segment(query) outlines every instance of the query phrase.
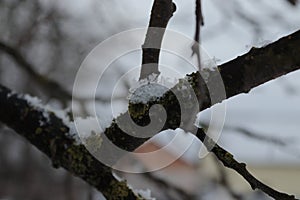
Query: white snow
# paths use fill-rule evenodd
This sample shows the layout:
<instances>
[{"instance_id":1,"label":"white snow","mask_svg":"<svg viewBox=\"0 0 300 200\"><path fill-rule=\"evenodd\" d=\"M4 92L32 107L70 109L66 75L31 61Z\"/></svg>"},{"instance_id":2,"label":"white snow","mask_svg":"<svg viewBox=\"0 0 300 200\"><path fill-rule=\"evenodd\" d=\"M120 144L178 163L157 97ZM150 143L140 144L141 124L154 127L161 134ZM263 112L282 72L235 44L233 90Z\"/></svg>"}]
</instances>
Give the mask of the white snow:
<instances>
[{"instance_id":1,"label":"white snow","mask_svg":"<svg viewBox=\"0 0 300 200\"><path fill-rule=\"evenodd\" d=\"M31 105L35 107L40 107L40 105L42 101L42 100L36 97L34 97L28 94L26 94L23 96L26 101Z\"/></svg>"},{"instance_id":2,"label":"white snow","mask_svg":"<svg viewBox=\"0 0 300 200\"><path fill-rule=\"evenodd\" d=\"M28 94L24 94L26 95L22 95L18 96L21 98L23 97L28 103L28 104L41 111L42 112L44 117L48 120L49 120L49 113L52 112L59 118L62 119L62 120L66 126L69 126L70 122L71 122L69 117L68 114L69 109L65 110L59 110L52 107L51 106L42 104L42 100L36 97L34 97Z\"/></svg>"},{"instance_id":3,"label":"white snow","mask_svg":"<svg viewBox=\"0 0 300 200\"><path fill-rule=\"evenodd\" d=\"M25 99L28 103L28 104L32 106L36 109L42 112L43 116L45 117L46 121L42 120L39 121L40 126L46 125L44 124L48 122L49 122L50 118L49 114L52 113L53 113L57 116L56 117L60 118L67 127L69 127L69 136L71 136L75 141L77 145L81 143L80 139L78 135L76 127L73 121L72 123L70 120L69 114L68 116L69 109L63 110L59 110L54 108L49 105L46 105L42 104L42 100L36 97L34 97L28 94L24 94L26 95L19 95L19 97Z\"/></svg>"},{"instance_id":4,"label":"white snow","mask_svg":"<svg viewBox=\"0 0 300 200\"><path fill-rule=\"evenodd\" d=\"M82 139L90 137L93 133L98 133L96 134L103 132L103 131L98 122L97 118L92 117L82 118L78 117L74 120L76 127L76 129L79 135Z\"/></svg>"},{"instance_id":5,"label":"white snow","mask_svg":"<svg viewBox=\"0 0 300 200\"><path fill-rule=\"evenodd\" d=\"M142 190L138 189L134 189L133 192L138 195L142 197L147 200L154 200L157 198L151 197L151 191L150 189Z\"/></svg>"},{"instance_id":6,"label":"white snow","mask_svg":"<svg viewBox=\"0 0 300 200\"><path fill-rule=\"evenodd\" d=\"M125 180L114 172L112 172L112 175L120 182Z\"/></svg>"},{"instance_id":7,"label":"white snow","mask_svg":"<svg viewBox=\"0 0 300 200\"><path fill-rule=\"evenodd\" d=\"M162 85L155 83L149 83L147 84L141 85L141 86L135 89L133 93L131 93L129 97L129 101L132 103L143 103L145 104L149 102L149 101L153 101L163 96L168 89L168 88Z\"/></svg>"},{"instance_id":8,"label":"white snow","mask_svg":"<svg viewBox=\"0 0 300 200\"><path fill-rule=\"evenodd\" d=\"M74 122L70 122L69 127L69 134L74 140L75 138L75 143L78 145L82 143L82 142L79 136L76 126Z\"/></svg>"},{"instance_id":9,"label":"white snow","mask_svg":"<svg viewBox=\"0 0 300 200\"><path fill-rule=\"evenodd\" d=\"M36 97L31 96L31 95L26 94L24 95L20 95L21 99L23 97L29 104L30 105L42 112L43 115L46 119L46 121L42 120L39 121L40 125L41 126L42 126L50 120L49 115L51 112L55 114L58 118L62 119L63 123L67 126L69 127L69 135L75 140L76 144L80 144L87 139L94 134L99 134L103 132L106 128L110 126L110 123L106 123L106 121L99 118L100 121L98 121L98 118L94 117L80 118L82 117L76 117L74 122L70 121L70 119L68 113L69 109L63 110L59 110L52 107L51 106L42 104L42 100Z\"/></svg>"}]
</instances>

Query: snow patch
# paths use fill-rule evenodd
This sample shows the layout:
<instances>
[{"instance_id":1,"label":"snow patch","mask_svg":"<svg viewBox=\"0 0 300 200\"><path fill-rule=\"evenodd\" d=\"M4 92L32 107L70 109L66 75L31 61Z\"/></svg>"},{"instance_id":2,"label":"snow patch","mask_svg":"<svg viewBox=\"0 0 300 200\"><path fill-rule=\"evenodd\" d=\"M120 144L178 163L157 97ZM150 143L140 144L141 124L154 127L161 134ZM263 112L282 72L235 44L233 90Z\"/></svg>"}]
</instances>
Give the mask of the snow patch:
<instances>
[{"instance_id":1,"label":"snow patch","mask_svg":"<svg viewBox=\"0 0 300 200\"><path fill-rule=\"evenodd\" d=\"M156 198L152 197L151 196L151 191L150 189L142 190L138 189L134 189L133 191L136 195L140 196L145 199L148 200L156 200Z\"/></svg>"},{"instance_id":2,"label":"snow patch","mask_svg":"<svg viewBox=\"0 0 300 200\"><path fill-rule=\"evenodd\" d=\"M28 103L30 105L42 112L43 116L47 119L48 123L50 119L49 113L54 113L58 118L62 119L63 123L67 126L69 126L71 121L68 113L69 111L69 109L63 110L59 110L52 107L51 106L42 104L42 100L36 97L31 96L31 95L30 95L27 94L19 96L22 98L23 97ZM46 123L44 122L39 122L42 123Z\"/></svg>"},{"instance_id":3,"label":"snow patch","mask_svg":"<svg viewBox=\"0 0 300 200\"><path fill-rule=\"evenodd\" d=\"M130 91L131 92L132 92L129 97L130 104L131 103L141 103L145 104L149 102L150 101L154 101L163 96L168 90L168 88L162 85L155 83L147 83L149 84L142 85L137 88Z\"/></svg>"},{"instance_id":4,"label":"snow patch","mask_svg":"<svg viewBox=\"0 0 300 200\"><path fill-rule=\"evenodd\" d=\"M103 132L103 131L98 122L97 118L91 117L84 118L78 117L76 118L75 119L75 123L76 127L75 127L78 133L81 138L87 138L91 137L93 133L99 133Z\"/></svg>"},{"instance_id":5,"label":"snow patch","mask_svg":"<svg viewBox=\"0 0 300 200\"><path fill-rule=\"evenodd\" d=\"M7 98L9 99L10 97L16 94L14 91L11 91L11 92L7 94Z\"/></svg>"},{"instance_id":6,"label":"snow patch","mask_svg":"<svg viewBox=\"0 0 300 200\"><path fill-rule=\"evenodd\" d=\"M50 122L50 113L54 113L55 115L56 116L61 119L66 126L69 127L69 136L73 138L75 140L76 144L80 144L81 142L79 137L77 133L77 130L75 126L74 122L71 121L69 115L69 109L61 110L56 109L48 105L46 105L42 104L42 100L36 97L34 97L28 94L24 94L26 95L19 95L19 97L25 99L29 105L30 105L41 112L46 120L44 120L40 119L39 124L41 126L45 125L46 123Z\"/></svg>"},{"instance_id":7,"label":"snow patch","mask_svg":"<svg viewBox=\"0 0 300 200\"><path fill-rule=\"evenodd\" d=\"M117 181L118 180L120 182L125 180L125 179L121 177L117 174L114 172L112 172L112 174L114 177L114 179L115 177Z\"/></svg>"},{"instance_id":8,"label":"snow patch","mask_svg":"<svg viewBox=\"0 0 300 200\"><path fill-rule=\"evenodd\" d=\"M164 94L178 83L178 79L172 79L168 77L158 76L157 74L153 74L148 77L137 82L133 87L129 89L129 95L127 99L128 99L130 103L141 103L145 104L151 101L154 101L158 99L164 95Z\"/></svg>"},{"instance_id":9,"label":"snow patch","mask_svg":"<svg viewBox=\"0 0 300 200\"><path fill-rule=\"evenodd\" d=\"M246 49L250 49L249 50L254 47L255 48L261 48L265 47L273 42L270 40L259 40L258 42L252 45L246 45Z\"/></svg>"},{"instance_id":10,"label":"snow patch","mask_svg":"<svg viewBox=\"0 0 300 200\"><path fill-rule=\"evenodd\" d=\"M69 134L75 141L76 145L80 145L82 142L77 131L77 130L76 126L74 122L70 122L69 129Z\"/></svg>"}]
</instances>

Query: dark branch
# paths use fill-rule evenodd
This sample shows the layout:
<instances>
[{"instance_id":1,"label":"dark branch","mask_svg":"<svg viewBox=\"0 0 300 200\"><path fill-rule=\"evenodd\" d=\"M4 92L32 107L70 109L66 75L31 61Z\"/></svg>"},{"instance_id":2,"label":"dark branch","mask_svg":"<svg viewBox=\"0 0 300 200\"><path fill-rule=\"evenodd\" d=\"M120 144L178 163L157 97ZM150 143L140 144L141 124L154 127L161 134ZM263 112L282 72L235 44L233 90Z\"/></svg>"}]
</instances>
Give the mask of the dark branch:
<instances>
[{"instance_id":1,"label":"dark branch","mask_svg":"<svg viewBox=\"0 0 300 200\"><path fill-rule=\"evenodd\" d=\"M200 71L201 69L201 62L200 49L199 44L200 46L200 40L201 26L205 25L204 24L204 20L202 12L202 7L201 0L196 0L195 4L196 6L195 12L196 20L195 19L196 24L195 28L194 43L192 46L192 56L195 55L197 56L198 67Z\"/></svg>"},{"instance_id":2,"label":"dark branch","mask_svg":"<svg viewBox=\"0 0 300 200\"><path fill-rule=\"evenodd\" d=\"M194 40L199 43L200 41L200 27L204 25L204 20L202 12L201 0L196 0L196 7L195 11L196 21L196 26L195 26L196 28L195 33Z\"/></svg>"},{"instance_id":3,"label":"dark branch","mask_svg":"<svg viewBox=\"0 0 300 200\"><path fill-rule=\"evenodd\" d=\"M257 179L247 170L246 165L245 163L240 163L234 159L233 155L231 154L227 151L214 142L211 138L208 137L202 129L198 129L197 134L196 133L197 138L201 140L202 142L210 152L214 153L214 154L223 164L225 166L234 170L238 173L250 184L252 189L255 190L255 189L259 189L270 196L277 200L296 200L295 196L286 194L278 191L266 185Z\"/></svg>"},{"instance_id":4,"label":"dark branch","mask_svg":"<svg viewBox=\"0 0 300 200\"><path fill-rule=\"evenodd\" d=\"M180 199L185 200L190 200L194 199L193 195L192 195L188 193L184 190L170 183L165 180L158 177L154 173L150 172L146 172L148 173L143 173L143 176L151 181L152 181L160 188L162 188L162 190L171 191L175 191L180 198ZM168 199L173 199L171 195L166 194L168 197Z\"/></svg>"},{"instance_id":5,"label":"dark branch","mask_svg":"<svg viewBox=\"0 0 300 200\"><path fill-rule=\"evenodd\" d=\"M224 83L227 99L236 95L243 93L247 93L253 88L290 72L300 69L300 56L298 55L300 51L300 31L296 32L277 41L263 48L252 48L250 52L231 61L221 65L218 68ZM180 120L180 106L174 94L169 90L163 97L154 102L150 102L146 105L142 104L137 105L133 104L129 104L129 112L134 120L139 124L148 124L144 122L150 121L148 115L150 107L155 104L160 104L164 106L168 115L168 117L163 130L170 129L177 129L181 123ZM120 129L117 124L118 118L105 131L105 135L116 145L121 148L129 151L133 151L150 138L140 138L129 135ZM203 94L198 91L198 82L200 79L200 74L196 72L187 76L199 100L201 111L211 107L210 95L207 93ZM180 91L180 84L177 84L174 88L178 87ZM214 78L214 73L209 77ZM192 120L189 115L187 120Z\"/></svg>"},{"instance_id":6,"label":"dark branch","mask_svg":"<svg viewBox=\"0 0 300 200\"><path fill-rule=\"evenodd\" d=\"M7 125L25 138L36 147L47 155L52 161L54 168L62 167L69 171L73 174L81 178L101 192L108 199L136 199L136 197L132 191L128 188L126 182L120 182L111 174L111 169L100 162L89 153L83 145L77 145L74 139L69 132L70 127L69 127L51 111L41 108L37 108L29 103L26 99L19 95L0 85L0 121Z\"/></svg>"},{"instance_id":7,"label":"dark branch","mask_svg":"<svg viewBox=\"0 0 300 200\"><path fill-rule=\"evenodd\" d=\"M217 167L220 177L219 183L225 188L226 188L227 192L230 194L233 199L238 200L243 200L243 195L240 194L234 191L228 179L228 177L225 170L224 166L219 162L218 158L214 157L214 160L217 166Z\"/></svg>"},{"instance_id":8,"label":"dark branch","mask_svg":"<svg viewBox=\"0 0 300 200\"><path fill-rule=\"evenodd\" d=\"M279 138L275 136L269 136L261 134L258 134L252 131L245 128L240 127L237 127L230 129L236 131L250 138L258 140L262 142L264 142L274 144L280 146L289 146L287 145L291 144L291 140L284 138ZM278 134L273 134L276 135Z\"/></svg>"},{"instance_id":9,"label":"dark branch","mask_svg":"<svg viewBox=\"0 0 300 200\"><path fill-rule=\"evenodd\" d=\"M252 48L248 53L222 65L218 67L220 71L225 86L227 97L231 97L238 94L243 93L248 93L251 89L260 85L268 81L276 78L296 70L300 69L300 59L299 55L300 47L297 46L300 45L300 30L283 38L273 43L261 48Z\"/></svg>"},{"instance_id":10,"label":"dark branch","mask_svg":"<svg viewBox=\"0 0 300 200\"><path fill-rule=\"evenodd\" d=\"M281 39L274 43L262 48L252 48L248 53L218 67L225 86L227 98L234 96L241 93L247 93L253 88L271 80L300 68L300 57L297 55L300 50L300 30L290 35ZM149 108L155 104L163 105L166 110L168 118L164 126L161 131L168 129L175 129L180 127L186 130L185 124L190 124L192 114L188 116L181 116L180 105L172 91L167 91L164 96L156 101L145 104L129 104L129 112L133 120L139 125L144 126L148 124L149 118ZM117 122L124 116L122 115L114 121L110 127L105 130L105 134L109 140L119 147L127 151L133 151L150 138L139 138L138 135L134 137L124 132L119 128ZM193 88L198 98L201 110L208 108L212 105L209 94L207 93L199 92L199 80L201 80L200 74L198 72L188 75L189 81ZM116 161L121 158L113 155L107 155ZM175 87L174 91L178 91L181 87L179 82ZM214 81L215 71L208 77ZM265 189L265 187L260 187L260 189ZM105 152L108 154L111 152Z\"/></svg>"},{"instance_id":11,"label":"dark branch","mask_svg":"<svg viewBox=\"0 0 300 200\"><path fill-rule=\"evenodd\" d=\"M151 75L159 75L160 73L158 68L159 60L160 49L163 38L164 33L166 28L169 21L176 9L176 5L170 0L155 0L152 8L149 26L146 36L144 44L142 46L142 66L140 76L140 80L147 78Z\"/></svg>"},{"instance_id":12,"label":"dark branch","mask_svg":"<svg viewBox=\"0 0 300 200\"><path fill-rule=\"evenodd\" d=\"M223 128L223 130L237 132L237 133L258 141L273 144L278 146L282 146L282 147L287 146L292 143L292 138L288 138L290 139L276 137L277 134L275 133L271 136L255 131L242 127L236 127L225 125ZM205 129L209 128L208 127L208 123L200 123L201 127L202 127Z\"/></svg>"},{"instance_id":13,"label":"dark branch","mask_svg":"<svg viewBox=\"0 0 300 200\"><path fill-rule=\"evenodd\" d=\"M298 2L298 0L286 0L287 2L294 6L296 6Z\"/></svg>"},{"instance_id":14,"label":"dark branch","mask_svg":"<svg viewBox=\"0 0 300 200\"><path fill-rule=\"evenodd\" d=\"M50 121L47 122L42 112L33 108L23 99L17 95L11 95L10 91L4 87L0 87L0 120L28 139L33 144L48 155L53 161L56 166L62 166L73 173L97 188L107 196L112 192L115 192L113 186L116 185L124 191L127 191L128 196L133 196L132 192L126 187L125 183L117 182L111 174L111 170L100 163L91 156L83 146L74 146L72 138L67 137L68 131L68 127L62 123L62 120L56 117L53 113L49 113ZM300 30L274 43L260 49L254 48L248 53L218 67L224 82L227 98L231 97L244 92L248 92L253 88L259 85L300 68L300 58L298 54L300 50ZM130 105L130 109L135 115L132 117L139 123L147 121L148 109L154 104L159 103L165 107L168 114L168 118L163 130L168 129L175 129L180 126L180 112L178 102L172 92L167 92L163 97L156 102L151 102L146 105ZM149 138L143 138L133 137L122 131L114 121L111 126L105 130L105 133L111 141L119 147L132 152ZM195 93L200 97L196 82L199 81L199 72L188 75L190 83L194 86ZM207 97L204 101L202 97L201 110L211 107L211 103ZM267 191L270 189L259 182L258 185L253 185L254 188L259 188ZM219 154L226 160L226 152L220 150ZM46 123L43 127L40 124L41 120ZM113 184L107 184L107 180L111 180ZM241 166L243 165L235 162L236 166ZM109 155L110 152L105 152L110 156L114 157L114 155ZM245 170L245 167L238 170ZM141 110L142 112L135 112Z\"/></svg>"}]
</instances>

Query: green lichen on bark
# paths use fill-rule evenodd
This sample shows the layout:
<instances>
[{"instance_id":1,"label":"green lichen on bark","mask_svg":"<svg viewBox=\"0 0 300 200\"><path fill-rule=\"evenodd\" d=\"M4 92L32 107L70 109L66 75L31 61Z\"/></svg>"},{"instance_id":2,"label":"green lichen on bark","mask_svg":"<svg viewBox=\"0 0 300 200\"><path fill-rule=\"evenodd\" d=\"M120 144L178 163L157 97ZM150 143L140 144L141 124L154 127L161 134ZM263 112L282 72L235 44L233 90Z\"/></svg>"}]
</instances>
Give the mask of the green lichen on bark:
<instances>
[{"instance_id":1,"label":"green lichen on bark","mask_svg":"<svg viewBox=\"0 0 300 200\"><path fill-rule=\"evenodd\" d=\"M109 197L109 191L112 191L111 186L107 186L107 180L115 180L111 175L111 170L100 163L81 147L73 146L74 141L67 136L68 129L59 118L52 116L49 122L44 118L42 113L31 106L22 98L14 94L6 88L0 86L0 105L1 109L0 116L0 120L28 139L34 145L50 157L58 166L62 166L79 176L98 189ZM265 47L257 49L252 49L248 54L239 57L218 67L220 73L223 79L227 96L230 97L240 93L249 91L252 88L289 72L299 69L300 65L299 49L300 45L300 31L293 34ZM122 132L115 122L105 132L109 139L128 151L132 151L145 142L147 138L140 139L131 137ZM174 129L180 126L180 111L176 96L169 91L160 99L156 103L161 103L166 109L168 113L168 119L163 129L171 128ZM147 118L148 107L145 109L131 109L132 117L140 123ZM205 93L198 92L197 87L198 73L189 74L191 84L198 98ZM135 195L127 188L119 187L119 189L113 189L113 191L118 191L123 188L122 197L128 190L128 195L135 199ZM226 154L222 154L227 163L232 159L231 155ZM211 106L207 100L207 104L202 105L201 110ZM39 121L46 122L46 125L41 126Z\"/></svg>"},{"instance_id":2,"label":"green lichen on bark","mask_svg":"<svg viewBox=\"0 0 300 200\"><path fill-rule=\"evenodd\" d=\"M87 173L86 172L90 165L90 163L92 159L87 153L85 147L82 145L71 145L66 151L65 158L66 164L67 162L69 166L67 167L72 171L70 172L75 172L81 174Z\"/></svg>"},{"instance_id":3,"label":"green lichen on bark","mask_svg":"<svg viewBox=\"0 0 300 200\"><path fill-rule=\"evenodd\" d=\"M91 155L87 150L84 145L77 145L74 139L69 134L69 128L63 123L62 119L58 118L53 112L49 112L40 107L36 108L32 105L20 95L14 94L8 89L0 85L0 105L1 109L0 116L0 120L7 125L12 128L48 156L52 161L54 168L63 167L75 175L81 178L104 194L106 198L110 197L109 191L111 191L113 186L106 183L113 181L118 182L113 176L111 172L111 168L104 165ZM122 186L123 194L127 193L128 198L123 199L136 199L136 197L132 191L124 185Z\"/></svg>"},{"instance_id":4,"label":"green lichen on bark","mask_svg":"<svg viewBox=\"0 0 300 200\"><path fill-rule=\"evenodd\" d=\"M149 104L147 103L138 103L132 104L134 103L130 103L129 102L128 111L130 115L133 119L140 119L145 115L146 115L149 110Z\"/></svg>"},{"instance_id":5,"label":"green lichen on bark","mask_svg":"<svg viewBox=\"0 0 300 200\"><path fill-rule=\"evenodd\" d=\"M112 181L108 184L111 186L109 191L107 191L107 196L109 196L111 197L107 199L109 200L120 199L124 199L128 197L129 193L127 189L126 188L128 187L126 181L122 181L118 182L119 181Z\"/></svg>"}]
</instances>

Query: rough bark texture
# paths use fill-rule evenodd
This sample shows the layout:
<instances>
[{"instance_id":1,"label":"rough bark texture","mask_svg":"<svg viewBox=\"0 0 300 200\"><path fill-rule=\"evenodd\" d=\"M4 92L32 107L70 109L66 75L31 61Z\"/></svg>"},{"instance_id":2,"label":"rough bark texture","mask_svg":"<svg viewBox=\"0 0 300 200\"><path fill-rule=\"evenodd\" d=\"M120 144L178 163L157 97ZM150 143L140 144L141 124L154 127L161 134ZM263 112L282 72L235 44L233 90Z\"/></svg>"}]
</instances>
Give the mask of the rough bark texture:
<instances>
[{"instance_id":1,"label":"rough bark texture","mask_svg":"<svg viewBox=\"0 0 300 200\"><path fill-rule=\"evenodd\" d=\"M62 167L64 168L73 174L81 178L91 185L98 189L107 199L137 199L133 192L127 186L126 182L120 182L114 178L109 167L105 166L90 154L83 145L76 145L74 139L69 134L69 127L63 123L62 119L58 118L55 114L43 109L32 106L20 95L13 93L8 89L0 85L0 121L16 131L16 132L24 137L36 147L47 155L52 161L54 168ZM45 114L50 117L46 119Z\"/></svg>"},{"instance_id":2,"label":"rough bark texture","mask_svg":"<svg viewBox=\"0 0 300 200\"><path fill-rule=\"evenodd\" d=\"M12 128L18 133L23 136L52 159L54 166L58 167L61 166L67 169L75 175L80 177L103 193L109 199L117 198L122 199L136 199L134 195L124 182L118 182L111 174L111 170L95 159L82 145L76 147L72 138L68 137L68 128L62 121L53 114L49 113L50 117L48 122L40 109L36 109L28 104L24 99L17 95L12 93L6 87L0 87L0 121ZM249 92L250 89L282 75L296 70L300 68L300 58L298 54L300 51L300 30L295 33L283 38L276 42L260 49L254 48L248 53L218 67L224 82L227 98L231 97L240 93ZM163 129L174 129L181 126L179 103L172 92L168 91L163 97L147 104L130 105L129 110L132 117L139 125L146 125L149 121L149 108L156 103L161 103L165 108L168 114L167 121ZM105 130L105 133L111 141L120 147L129 151L133 151L149 138L131 137L120 129L114 121L111 126ZM211 106L210 97L205 93L198 92L197 81L203 80L199 78L199 72L188 75L189 81L194 88L197 95L200 100L201 110L205 109ZM175 87L181 88L182 83L178 83ZM213 72L211 78L215 75Z\"/></svg>"},{"instance_id":3,"label":"rough bark texture","mask_svg":"<svg viewBox=\"0 0 300 200\"><path fill-rule=\"evenodd\" d=\"M223 80L226 93L226 99L242 93L247 93L253 88L290 72L300 69L300 58L299 54L300 50L300 31L296 32L277 41L267 46L260 48L253 48L246 54L219 66L218 69ZM149 116L148 116L150 107L155 104L160 104L164 106L168 115L166 123L162 130L171 129L175 129L179 127L182 122L181 121L180 105L172 91L168 91L163 97L147 104L134 104L129 105L129 112L134 121L140 125L146 125L149 121ZM105 130L105 133L112 142L118 146L128 151L132 151L138 147L149 138L143 138L133 137L122 131L114 120L110 127ZM200 110L208 109L211 105L210 96L206 91L199 92L198 84L206 85L202 78L198 72L187 75L189 77L189 81L195 92L199 101ZM214 80L214 76L218 76L218 72L211 72L210 79ZM181 88L181 82L174 87ZM201 84L197 82L201 80ZM204 86L200 88L206 88Z\"/></svg>"},{"instance_id":4,"label":"rough bark texture","mask_svg":"<svg viewBox=\"0 0 300 200\"><path fill-rule=\"evenodd\" d=\"M254 87L300 68L300 58L299 54L300 50L300 31L296 32L283 38L273 43L261 48L252 48L248 53L220 66L219 67L220 72L223 79L226 90L227 97L230 97L240 93L247 93Z\"/></svg>"}]
</instances>

